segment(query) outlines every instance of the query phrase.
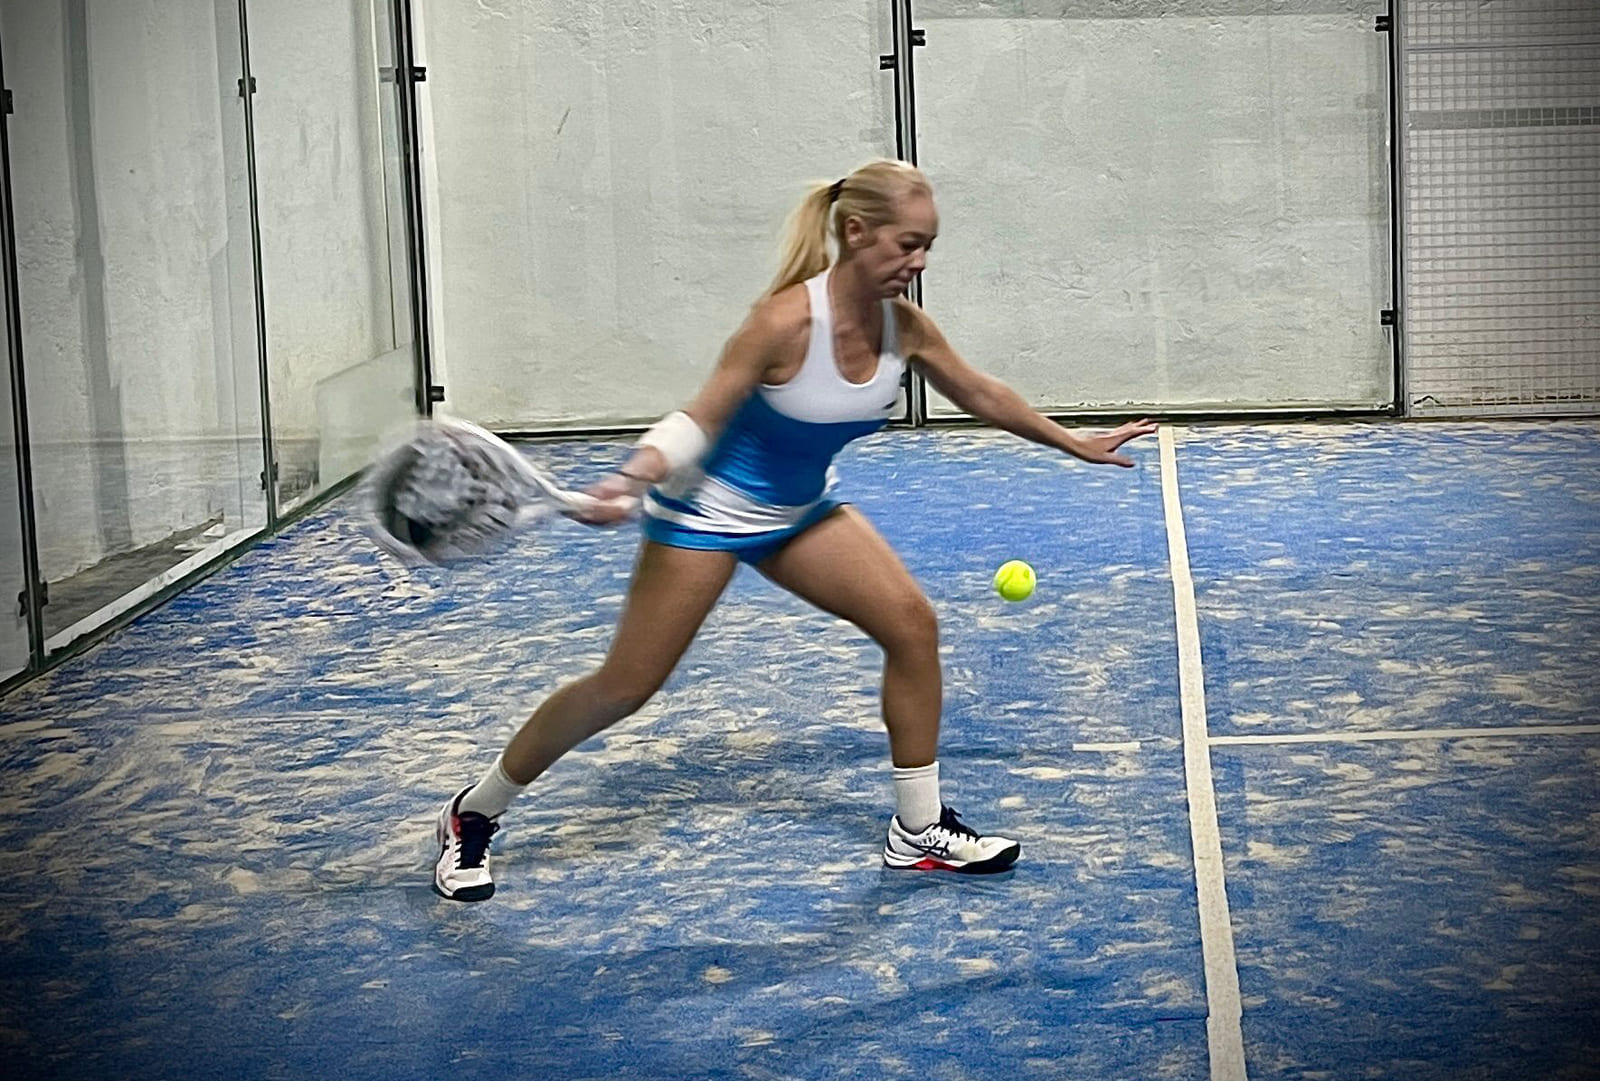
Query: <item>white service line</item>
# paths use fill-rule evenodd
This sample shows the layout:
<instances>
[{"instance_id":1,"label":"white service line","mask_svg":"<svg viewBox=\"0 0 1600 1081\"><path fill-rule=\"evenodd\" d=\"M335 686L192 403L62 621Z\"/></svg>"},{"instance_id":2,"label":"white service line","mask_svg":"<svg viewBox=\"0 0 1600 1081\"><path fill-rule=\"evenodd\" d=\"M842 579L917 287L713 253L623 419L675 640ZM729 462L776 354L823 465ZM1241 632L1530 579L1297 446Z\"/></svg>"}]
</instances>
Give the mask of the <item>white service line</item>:
<instances>
[{"instance_id":1,"label":"white service line","mask_svg":"<svg viewBox=\"0 0 1600 1081\"><path fill-rule=\"evenodd\" d=\"M1242 1042L1242 1005L1228 903L1211 767L1196 605L1178 488L1175 447L1171 427L1163 424L1159 430L1162 489L1175 605L1184 760L1208 1008L1207 1027L1211 1081L1247 1081Z\"/></svg>"},{"instance_id":2,"label":"white service line","mask_svg":"<svg viewBox=\"0 0 1600 1081\"><path fill-rule=\"evenodd\" d=\"M1600 725L1586 724L1567 725L1533 725L1508 727L1325 732L1214 736L1209 741L1211 746L1227 746L1361 742L1427 739L1461 739L1561 735L1587 735L1600 734Z\"/></svg>"}]
</instances>

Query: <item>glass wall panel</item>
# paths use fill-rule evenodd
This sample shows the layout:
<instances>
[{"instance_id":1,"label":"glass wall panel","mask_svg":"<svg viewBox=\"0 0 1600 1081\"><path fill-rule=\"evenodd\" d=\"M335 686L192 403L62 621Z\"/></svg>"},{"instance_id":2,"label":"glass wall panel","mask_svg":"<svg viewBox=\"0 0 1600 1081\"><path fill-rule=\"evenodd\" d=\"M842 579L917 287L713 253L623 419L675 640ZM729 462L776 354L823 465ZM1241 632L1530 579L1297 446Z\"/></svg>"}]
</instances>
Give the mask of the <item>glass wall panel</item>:
<instances>
[{"instance_id":1,"label":"glass wall panel","mask_svg":"<svg viewBox=\"0 0 1600 1081\"><path fill-rule=\"evenodd\" d=\"M7 313L0 327L5 343L0 349L0 362L6 363L8 369L0 375L0 682L28 668L31 650L28 622L23 604L26 577L25 548L19 450L13 414L14 397L9 355L13 338L9 301L12 288L9 253L0 246L0 307ZM8 186L0 181L0 222L10 213ZM0 22L0 86L8 85L3 78L4 61L3 22Z\"/></svg>"},{"instance_id":2,"label":"glass wall panel","mask_svg":"<svg viewBox=\"0 0 1600 1081\"><path fill-rule=\"evenodd\" d=\"M640 423L682 404L711 369L723 343L776 273L776 244L784 220L811 181L835 179L867 159L894 154L893 76L877 64L889 50L888 5L881 0L814 0L777 6L732 0L660 5L606 0L533 0L493 5L470 0L418 0L421 45L428 69L423 118L438 228L432 277L435 376L446 386L448 411L501 427L547 427Z\"/></svg>"},{"instance_id":3,"label":"glass wall panel","mask_svg":"<svg viewBox=\"0 0 1600 1081\"><path fill-rule=\"evenodd\" d=\"M18 480L18 452L11 415L12 399L10 377L0 374L0 406L6 411L0 419L0 682L24 670L30 661L29 629L22 600L26 579L24 560L24 536Z\"/></svg>"},{"instance_id":4,"label":"glass wall panel","mask_svg":"<svg viewBox=\"0 0 1600 1081\"><path fill-rule=\"evenodd\" d=\"M388 0L374 0L374 52L380 85L378 89L378 136L382 145L384 238L390 290L389 332L395 347L416 350L411 293L411 254L407 231L406 186L405 174L406 160L402 129L400 96L406 88L397 81L398 45L393 3Z\"/></svg>"},{"instance_id":5,"label":"glass wall panel","mask_svg":"<svg viewBox=\"0 0 1600 1081\"><path fill-rule=\"evenodd\" d=\"M1051 408L1319 406L1378 407L1392 401L1392 352L1378 320L1390 297L1386 38L1372 29L1381 0L999 0L982 4L931 0L914 5L929 46L916 52L920 157L939 193L944 233L924 280L924 301L960 351L1018 388L1036 406ZM956 414L954 406L930 392L930 414Z\"/></svg>"},{"instance_id":6,"label":"glass wall panel","mask_svg":"<svg viewBox=\"0 0 1600 1081\"><path fill-rule=\"evenodd\" d=\"M287 510L363 467L383 434L415 415L415 353L405 292L404 219L399 187L396 85L390 72L393 52L388 0L258 0L247 4L251 66L257 85L254 108L269 384L280 510Z\"/></svg>"},{"instance_id":7,"label":"glass wall panel","mask_svg":"<svg viewBox=\"0 0 1600 1081\"><path fill-rule=\"evenodd\" d=\"M8 372L0 372L0 682L24 670L30 662L29 628L22 602L26 579L21 495L19 483L19 453L13 421L12 381ZM0 290L11 288L5 272L5 260L0 257ZM4 212L4 191L0 184L0 213ZM4 361L7 350L0 345L0 361ZM0 331L5 331L10 341L9 328L0 325Z\"/></svg>"},{"instance_id":8,"label":"glass wall panel","mask_svg":"<svg viewBox=\"0 0 1600 1081\"><path fill-rule=\"evenodd\" d=\"M50 648L60 647L265 525L258 376L236 6L226 0L0 0L0 43L16 107L9 126L19 285L41 567L50 594L43 618Z\"/></svg>"}]
</instances>

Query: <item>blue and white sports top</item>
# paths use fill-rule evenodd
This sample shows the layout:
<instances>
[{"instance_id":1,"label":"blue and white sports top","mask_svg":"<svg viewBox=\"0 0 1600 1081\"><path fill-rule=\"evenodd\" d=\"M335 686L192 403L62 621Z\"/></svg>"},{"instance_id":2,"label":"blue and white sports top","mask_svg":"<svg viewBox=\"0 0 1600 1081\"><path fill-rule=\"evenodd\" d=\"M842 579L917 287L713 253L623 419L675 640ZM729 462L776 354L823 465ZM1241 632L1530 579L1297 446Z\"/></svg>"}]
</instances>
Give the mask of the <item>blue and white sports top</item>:
<instances>
[{"instance_id":1,"label":"blue and white sports top","mask_svg":"<svg viewBox=\"0 0 1600 1081\"><path fill-rule=\"evenodd\" d=\"M649 492L643 504L647 516L694 530L728 534L756 534L794 526L833 490L837 480L832 460L849 441L882 429L897 405L905 360L900 354L893 301L883 301L883 335L877 368L871 380L858 384L846 380L837 367L833 345L833 323L827 287L830 270L805 281L810 301L810 339L803 365L792 379L780 385L761 384L726 426L697 469Z\"/></svg>"}]
</instances>

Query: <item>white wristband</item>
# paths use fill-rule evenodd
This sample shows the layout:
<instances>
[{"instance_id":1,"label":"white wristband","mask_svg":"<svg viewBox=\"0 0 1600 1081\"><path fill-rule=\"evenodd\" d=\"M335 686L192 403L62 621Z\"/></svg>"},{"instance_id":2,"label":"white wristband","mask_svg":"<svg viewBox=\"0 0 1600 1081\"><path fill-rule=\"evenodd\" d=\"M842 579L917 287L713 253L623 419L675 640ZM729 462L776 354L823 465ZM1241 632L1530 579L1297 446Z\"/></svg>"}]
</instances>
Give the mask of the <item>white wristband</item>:
<instances>
[{"instance_id":1,"label":"white wristband","mask_svg":"<svg viewBox=\"0 0 1600 1081\"><path fill-rule=\"evenodd\" d=\"M655 448L666 461L670 472L675 473L698 463L708 448L708 437L696 422L685 412L676 411L665 416L640 437L638 446Z\"/></svg>"}]
</instances>

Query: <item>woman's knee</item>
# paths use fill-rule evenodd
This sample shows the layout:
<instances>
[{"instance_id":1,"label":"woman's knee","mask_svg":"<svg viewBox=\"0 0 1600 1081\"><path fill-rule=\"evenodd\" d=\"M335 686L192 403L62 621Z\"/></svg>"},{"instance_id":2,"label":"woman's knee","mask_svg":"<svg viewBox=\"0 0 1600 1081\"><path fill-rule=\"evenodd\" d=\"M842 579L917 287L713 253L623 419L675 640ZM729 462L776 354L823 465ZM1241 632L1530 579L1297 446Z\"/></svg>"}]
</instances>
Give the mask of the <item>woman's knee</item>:
<instances>
[{"instance_id":1,"label":"woman's knee","mask_svg":"<svg viewBox=\"0 0 1600 1081\"><path fill-rule=\"evenodd\" d=\"M629 671L608 663L589 677L587 690L598 709L614 721L630 716L650 701L664 683L664 678L635 670Z\"/></svg>"},{"instance_id":2,"label":"woman's knee","mask_svg":"<svg viewBox=\"0 0 1600 1081\"><path fill-rule=\"evenodd\" d=\"M880 614L871 633L886 651L937 652L939 633L937 614L928 599L919 592L890 602Z\"/></svg>"}]
</instances>

